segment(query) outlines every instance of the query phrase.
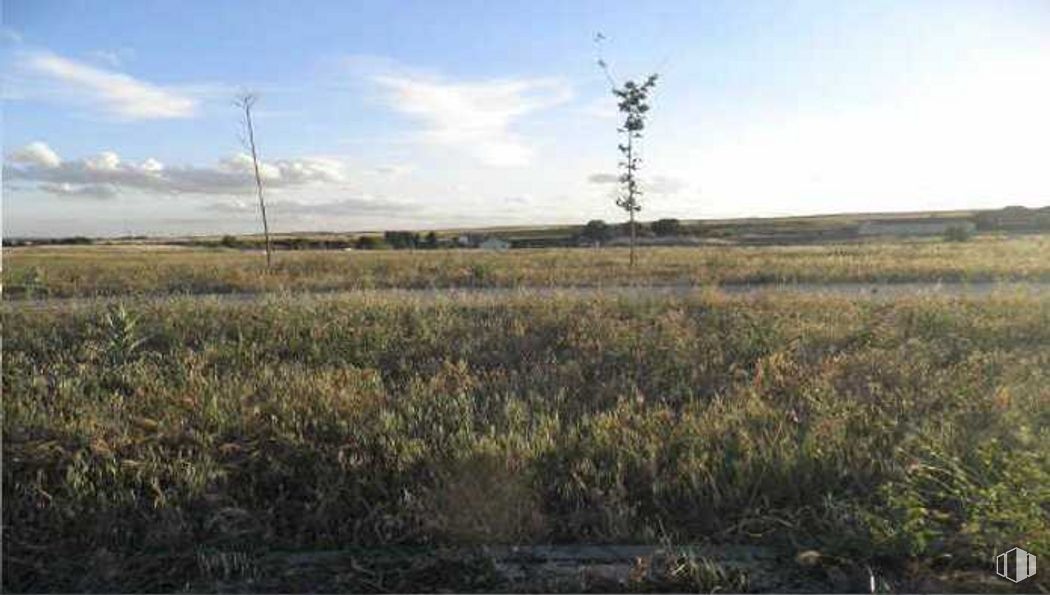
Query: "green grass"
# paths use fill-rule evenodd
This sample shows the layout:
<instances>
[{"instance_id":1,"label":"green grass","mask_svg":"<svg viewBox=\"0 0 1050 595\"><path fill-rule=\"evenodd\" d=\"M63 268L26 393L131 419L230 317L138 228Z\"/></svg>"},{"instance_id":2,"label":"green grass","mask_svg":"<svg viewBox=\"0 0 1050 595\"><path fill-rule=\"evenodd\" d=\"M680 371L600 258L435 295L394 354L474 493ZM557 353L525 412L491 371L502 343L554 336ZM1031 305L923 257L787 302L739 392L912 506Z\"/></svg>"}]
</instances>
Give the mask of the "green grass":
<instances>
[{"instance_id":1,"label":"green grass","mask_svg":"<svg viewBox=\"0 0 1050 595\"><path fill-rule=\"evenodd\" d=\"M643 248L639 252L640 264L633 272L628 267L626 249L572 249L516 250L505 252L470 251L364 252L281 252L276 254L274 274L264 274L264 259L260 254L219 250L116 247L30 248L4 250L4 286L8 295L67 297L138 293L171 294L290 291L320 291L383 288L572 286L577 285L760 283L775 282L818 282L990 281L1007 280L1050 281L1050 238L1043 236L1020 238L983 238L964 243L932 241L786 247Z\"/></svg>"},{"instance_id":2,"label":"green grass","mask_svg":"<svg viewBox=\"0 0 1050 595\"><path fill-rule=\"evenodd\" d=\"M783 549L785 574L797 571L794 553L811 549L849 569L875 568L897 590L964 589L954 576L989 574L994 552L1019 544L1041 555L1050 544L1050 299L1028 295L964 298L908 298L884 303L828 297L783 296L749 300L706 294L688 298L483 298L421 301L361 296L322 300L288 296L244 304L185 298L109 307L82 305L60 310L4 308L3 425L4 591L156 591L216 589L218 575L241 572L274 551L523 543L757 543ZM343 575L340 589L374 591L380 578L402 590L492 588L464 577L486 575L483 567L412 567ZM746 579L694 561L673 566L704 588L747 585ZM262 576L276 590L312 589Z\"/></svg>"}]
</instances>

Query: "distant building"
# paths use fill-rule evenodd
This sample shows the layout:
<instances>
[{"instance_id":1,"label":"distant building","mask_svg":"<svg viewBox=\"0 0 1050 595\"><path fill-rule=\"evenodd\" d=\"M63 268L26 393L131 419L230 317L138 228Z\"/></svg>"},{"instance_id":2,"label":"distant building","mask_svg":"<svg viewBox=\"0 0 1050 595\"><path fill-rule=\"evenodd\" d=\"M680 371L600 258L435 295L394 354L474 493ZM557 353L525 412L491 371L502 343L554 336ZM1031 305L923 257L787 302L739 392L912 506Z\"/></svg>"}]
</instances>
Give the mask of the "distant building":
<instances>
[{"instance_id":1,"label":"distant building","mask_svg":"<svg viewBox=\"0 0 1050 595\"><path fill-rule=\"evenodd\" d=\"M972 232L977 228L973 222L965 219L886 219L882 220L871 220L863 222L858 229L858 234L862 236L877 236L882 235L905 236L927 236L942 235L950 228L964 228L967 232Z\"/></svg>"},{"instance_id":2,"label":"distant building","mask_svg":"<svg viewBox=\"0 0 1050 595\"><path fill-rule=\"evenodd\" d=\"M506 250L511 247L511 243L502 239L494 237L489 237L479 243L477 248L489 250Z\"/></svg>"}]
</instances>

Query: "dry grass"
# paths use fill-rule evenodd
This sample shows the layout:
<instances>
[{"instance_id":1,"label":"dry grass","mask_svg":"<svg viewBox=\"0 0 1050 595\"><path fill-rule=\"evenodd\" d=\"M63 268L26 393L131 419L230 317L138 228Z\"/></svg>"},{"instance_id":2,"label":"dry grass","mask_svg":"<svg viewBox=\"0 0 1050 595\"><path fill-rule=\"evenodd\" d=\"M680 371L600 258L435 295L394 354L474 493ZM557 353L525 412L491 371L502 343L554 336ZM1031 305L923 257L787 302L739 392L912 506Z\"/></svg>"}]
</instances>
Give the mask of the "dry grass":
<instances>
[{"instance_id":1,"label":"dry grass","mask_svg":"<svg viewBox=\"0 0 1050 595\"><path fill-rule=\"evenodd\" d=\"M65 296L121 295L134 293L171 294L290 291L318 291L377 288L574 286L579 285L764 283L777 282L1050 280L1050 238L1039 236L1023 238L984 238L963 244L934 241L790 247L758 247L642 248L639 266L633 273L628 267L625 249L576 249L516 250L503 253L474 251L360 252L279 252L275 274L264 275L264 261L260 254L236 251L189 249L167 251L101 247L7 249L4 253L4 286L8 295Z\"/></svg>"},{"instance_id":2,"label":"dry grass","mask_svg":"<svg viewBox=\"0 0 1050 595\"><path fill-rule=\"evenodd\" d=\"M267 581L276 590L311 590L311 584L287 583L256 563L272 551L500 543L758 543L784 548L785 571L795 570L794 552L813 549L842 569L874 568L891 587L905 589L955 572L986 571L996 549L1021 544L1039 553L1050 546L1050 299L1031 296L905 299L884 303L827 297L767 297L756 301L709 294L688 298L475 298L426 302L367 297L321 300L292 296L239 304L184 298L124 307L77 306L64 311L4 309L3 500L5 591L160 591L213 589L231 575ZM467 581L485 568L443 565L403 569L371 567L340 576L345 590L493 588L491 583ZM668 561L675 587L740 588L745 579L702 562ZM439 255L435 258L537 263L555 254ZM173 267L207 268L239 255L194 253ZM783 263L835 257L817 251L785 250L764 258ZM281 257L284 264L353 262L355 255ZM436 255L368 255L367 262L422 263ZM1012 253L1044 249L1044 242L999 245ZM921 247L918 262L936 262L943 246ZM900 260L895 248L877 247L870 258ZM672 261L684 253L646 251L646 257ZM986 257L967 252L971 269Z\"/></svg>"}]
</instances>

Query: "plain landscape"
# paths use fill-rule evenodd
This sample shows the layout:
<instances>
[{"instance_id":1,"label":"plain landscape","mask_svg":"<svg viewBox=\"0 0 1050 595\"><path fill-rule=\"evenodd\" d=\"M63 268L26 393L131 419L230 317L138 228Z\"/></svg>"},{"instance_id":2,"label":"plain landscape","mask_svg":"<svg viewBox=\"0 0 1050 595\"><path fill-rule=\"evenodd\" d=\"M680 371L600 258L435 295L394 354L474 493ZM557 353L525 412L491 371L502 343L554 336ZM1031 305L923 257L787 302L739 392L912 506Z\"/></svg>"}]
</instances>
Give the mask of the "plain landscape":
<instances>
[{"instance_id":1,"label":"plain landscape","mask_svg":"<svg viewBox=\"0 0 1050 595\"><path fill-rule=\"evenodd\" d=\"M972 1L703 0L478 2L473 0L143 1L0 0L0 83L4 114L0 233L0 593L1050 593L1050 76L1050 4L1044 0Z\"/></svg>"},{"instance_id":2,"label":"plain landscape","mask_svg":"<svg viewBox=\"0 0 1050 595\"><path fill-rule=\"evenodd\" d=\"M278 251L270 274L256 249L135 243L4 249L4 588L9 591L339 591L474 590L907 591L1012 589L987 572L995 553L1020 542L1039 552L1050 548L1050 293L1050 241L1045 234L983 234L960 241L929 237L798 245L641 246L633 270L623 247L575 248ZM509 572L506 551L512 547L645 547L619 565L598 563L560 575ZM890 298L834 290L850 283L871 283ZM946 293L910 288L983 287Z\"/></svg>"}]
</instances>

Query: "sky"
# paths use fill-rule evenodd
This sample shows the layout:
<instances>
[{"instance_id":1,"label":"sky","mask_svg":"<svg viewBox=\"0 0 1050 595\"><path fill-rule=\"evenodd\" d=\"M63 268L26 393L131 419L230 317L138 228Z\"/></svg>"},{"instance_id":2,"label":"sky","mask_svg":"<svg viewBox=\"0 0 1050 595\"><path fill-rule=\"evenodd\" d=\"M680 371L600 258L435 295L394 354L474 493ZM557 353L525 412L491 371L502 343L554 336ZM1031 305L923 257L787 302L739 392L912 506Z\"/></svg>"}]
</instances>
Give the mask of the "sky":
<instances>
[{"instance_id":1,"label":"sky","mask_svg":"<svg viewBox=\"0 0 1050 595\"><path fill-rule=\"evenodd\" d=\"M618 115L609 82L595 62L600 52L618 83L659 72L642 146L642 219L739 217L1049 205L1050 195L1050 4L1047 0L753 1L367 1L3 0L0 56L3 103L3 232L5 236L244 234L261 226L236 96L255 92L254 124L272 229L280 232L415 229L618 221L625 215L615 207Z\"/></svg>"}]
</instances>

